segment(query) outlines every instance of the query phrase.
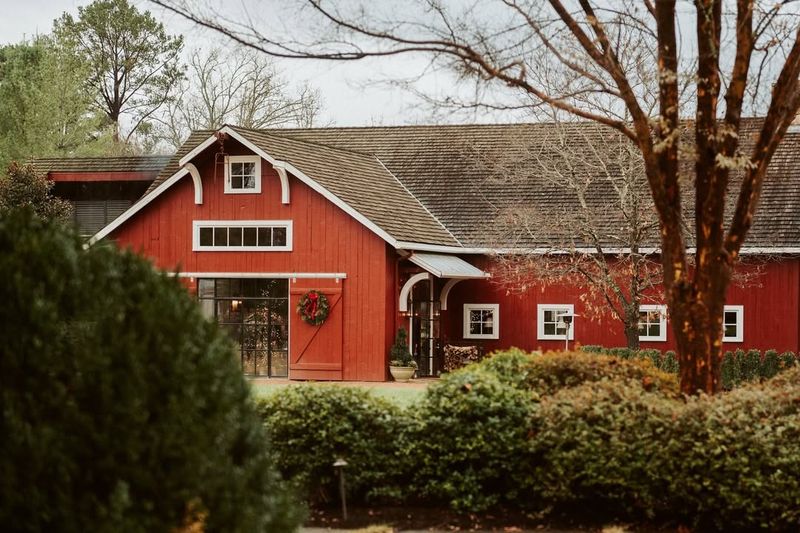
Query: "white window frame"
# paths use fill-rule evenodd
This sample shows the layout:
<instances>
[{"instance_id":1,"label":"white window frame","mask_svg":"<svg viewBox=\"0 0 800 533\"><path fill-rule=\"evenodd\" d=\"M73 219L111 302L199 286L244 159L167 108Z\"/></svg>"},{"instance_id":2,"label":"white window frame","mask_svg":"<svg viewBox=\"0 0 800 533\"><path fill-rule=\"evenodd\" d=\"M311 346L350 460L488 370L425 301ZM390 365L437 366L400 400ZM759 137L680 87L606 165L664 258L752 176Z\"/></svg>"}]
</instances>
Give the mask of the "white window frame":
<instances>
[{"instance_id":1,"label":"white window frame","mask_svg":"<svg viewBox=\"0 0 800 533\"><path fill-rule=\"evenodd\" d=\"M193 251L226 251L237 252L242 251L265 252L271 252L292 251L293 237L293 222L290 220L195 220L193 223ZM267 226L272 227L284 227L286 230L286 245L265 247L257 246L200 246L200 227L265 227Z\"/></svg>"},{"instance_id":2,"label":"white window frame","mask_svg":"<svg viewBox=\"0 0 800 533\"><path fill-rule=\"evenodd\" d=\"M574 316L574 304L537 304L537 340L565 340L564 334L546 334L544 330L545 326L545 319L544 321L545 312L551 310ZM568 329L568 340L574 340L575 332L575 317Z\"/></svg>"},{"instance_id":3,"label":"white window frame","mask_svg":"<svg viewBox=\"0 0 800 533\"><path fill-rule=\"evenodd\" d=\"M241 155L237 156L226 156L225 169L224 194L257 194L261 192L261 183L262 179L261 166L261 157L257 155ZM230 170L233 163L254 163L255 181L255 187L244 189L232 189L231 174Z\"/></svg>"},{"instance_id":4,"label":"white window frame","mask_svg":"<svg viewBox=\"0 0 800 533\"><path fill-rule=\"evenodd\" d=\"M463 339L499 339L499 304L465 303L463 306ZM474 310L490 310L493 314L493 333L489 334L474 334L470 333L470 312Z\"/></svg>"},{"instance_id":5,"label":"white window frame","mask_svg":"<svg viewBox=\"0 0 800 533\"><path fill-rule=\"evenodd\" d=\"M667 339L667 306L663 304L647 304L639 306L639 313L658 311L660 314L660 334L656 336L645 335L639 334L639 340L647 342L665 342Z\"/></svg>"},{"instance_id":6,"label":"white window frame","mask_svg":"<svg viewBox=\"0 0 800 533\"><path fill-rule=\"evenodd\" d=\"M723 315L723 342L743 342L744 316L744 305L724 305L724 313L733 312L737 315L736 327L737 335L732 337L725 336L725 329L724 314Z\"/></svg>"}]
</instances>

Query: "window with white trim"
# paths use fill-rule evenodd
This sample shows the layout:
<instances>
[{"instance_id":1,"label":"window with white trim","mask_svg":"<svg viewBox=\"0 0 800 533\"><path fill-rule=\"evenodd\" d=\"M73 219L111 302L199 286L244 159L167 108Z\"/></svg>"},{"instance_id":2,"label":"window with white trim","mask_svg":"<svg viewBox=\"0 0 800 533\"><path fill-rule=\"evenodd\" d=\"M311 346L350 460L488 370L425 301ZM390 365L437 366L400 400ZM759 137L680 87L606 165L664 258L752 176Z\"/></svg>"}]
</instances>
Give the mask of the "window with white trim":
<instances>
[{"instance_id":1,"label":"window with white trim","mask_svg":"<svg viewBox=\"0 0 800 533\"><path fill-rule=\"evenodd\" d=\"M464 304L464 326L463 337L466 339L499 339L499 304Z\"/></svg>"},{"instance_id":2,"label":"window with white trim","mask_svg":"<svg viewBox=\"0 0 800 533\"><path fill-rule=\"evenodd\" d=\"M193 221L193 251L292 251L292 221Z\"/></svg>"},{"instance_id":3,"label":"window with white trim","mask_svg":"<svg viewBox=\"0 0 800 533\"><path fill-rule=\"evenodd\" d=\"M667 341L667 309L666 305L657 304L659 305L640 305L639 310L640 317L638 326L639 330L639 341Z\"/></svg>"},{"instance_id":4,"label":"window with white trim","mask_svg":"<svg viewBox=\"0 0 800 533\"><path fill-rule=\"evenodd\" d=\"M261 189L261 158L256 155L249 155L245 156L229 156L226 158L225 175L225 183L224 192L232 194L249 193L260 193Z\"/></svg>"},{"instance_id":5,"label":"window with white trim","mask_svg":"<svg viewBox=\"0 0 800 533\"><path fill-rule=\"evenodd\" d=\"M723 320L723 342L743 342L743 305L724 305Z\"/></svg>"},{"instance_id":6,"label":"window with white trim","mask_svg":"<svg viewBox=\"0 0 800 533\"><path fill-rule=\"evenodd\" d=\"M563 320L563 315L570 315L574 317L574 305L570 304L539 304L537 307L537 340L564 340L568 329L569 333L569 340L574 340L575 323L573 317L573 321L568 327L567 323Z\"/></svg>"}]
</instances>

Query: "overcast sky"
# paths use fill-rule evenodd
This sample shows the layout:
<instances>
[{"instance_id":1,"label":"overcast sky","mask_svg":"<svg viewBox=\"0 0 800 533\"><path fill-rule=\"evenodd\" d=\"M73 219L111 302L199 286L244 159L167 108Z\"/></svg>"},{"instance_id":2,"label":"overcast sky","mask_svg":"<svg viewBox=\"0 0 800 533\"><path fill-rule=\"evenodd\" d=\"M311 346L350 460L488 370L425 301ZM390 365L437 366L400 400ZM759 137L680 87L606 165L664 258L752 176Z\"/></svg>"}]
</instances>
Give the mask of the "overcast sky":
<instances>
[{"instance_id":1,"label":"overcast sky","mask_svg":"<svg viewBox=\"0 0 800 533\"><path fill-rule=\"evenodd\" d=\"M382 78L389 68L395 73L399 71L411 75L424 68L424 60L407 57L387 60L366 60L347 64L301 60L280 60L276 61L287 78L298 83L307 81L320 90L324 105L321 124L346 126L353 125L398 125L416 123L428 123L433 120L420 107L415 98L404 90L369 82ZM14 43L37 34L50 32L53 20L66 10L76 15L78 6L89 4L90 0L0 0L0 44ZM132 0L139 8L151 11L173 33L184 34L187 49L224 43L220 37L205 30L200 30L176 15L167 13L146 0ZM426 82L434 86L442 81L432 78Z\"/></svg>"}]
</instances>

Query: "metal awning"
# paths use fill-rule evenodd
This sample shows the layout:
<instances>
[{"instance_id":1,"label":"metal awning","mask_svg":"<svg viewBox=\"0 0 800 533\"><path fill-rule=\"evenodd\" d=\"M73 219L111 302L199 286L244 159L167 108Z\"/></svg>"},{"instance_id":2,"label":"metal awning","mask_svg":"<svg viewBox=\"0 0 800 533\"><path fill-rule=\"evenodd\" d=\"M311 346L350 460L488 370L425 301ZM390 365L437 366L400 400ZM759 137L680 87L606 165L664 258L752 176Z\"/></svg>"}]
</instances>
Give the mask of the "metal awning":
<instances>
[{"instance_id":1,"label":"metal awning","mask_svg":"<svg viewBox=\"0 0 800 533\"><path fill-rule=\"evenodd\" d=\"M409 258L411 262L419 266L435 276L441 278L464 279L481 279L490 277L488 274L458 257L453 255L438 254L432 253L418 253L414 252Z\"/></svg>"}]
</instances>

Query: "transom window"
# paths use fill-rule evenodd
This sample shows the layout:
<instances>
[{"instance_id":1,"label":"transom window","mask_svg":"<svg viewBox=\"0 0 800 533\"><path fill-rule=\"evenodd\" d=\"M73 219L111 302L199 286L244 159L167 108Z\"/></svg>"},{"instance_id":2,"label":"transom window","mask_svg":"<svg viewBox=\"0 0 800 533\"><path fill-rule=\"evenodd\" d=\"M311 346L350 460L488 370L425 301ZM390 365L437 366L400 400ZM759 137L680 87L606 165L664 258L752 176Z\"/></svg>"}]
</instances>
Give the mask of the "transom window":
<instances>
[{"instance_id":1,"label":"transom window","mask_svg":"<svg viewBox=\"0 0 800 533\"><path fill-rule=\"evenodd\" d=\"M639 327L639 339L642 341L666 341L667 315L667 309L665 305L641 305L639 309L640 314Z\"/></svg>"},{"instance_id":2,"label":"transom window","mask_svg":"<svg viewBox=\"0 0 800 533\"><path fill-rule=\"evenodd\" d=\"M727 305L724 307L723 320L723 342L743 342L743 306L739 305Z\"/></svg>"},{"instance_id":3,"label":"transom window","mask_svg":"<svg viewBox=\"0 0 800 533\"><path fill-rule=\"evenodd\" d=\"M464 339L499 339L499 304L464 304Z\"/></svg>"},{"instance_id":4,"label":"transom window","mask_svg":"<svg viewBox=\"0 0 800 533\"><path fill-rule=\"evenodd\" d=\"M194 221L193 251L292 251L292 221Z\"/></svg>"},{"instance_id":5,"label":"transom window","mask_svg":"<svg viewBox=\"0 0 800 533\"><path fill-rule=\"evenodd\" d=\"M566 322L562 319L566 315L570 315L574 317L574 305L570 304L539 304L537 307L537 340L564 340L569 330L569 340L574 340L575 323L574 318L568 329Z\"/></svg>"},{"instance_id":6,"label":"transom window","mask_svg":"<svg viewBox=\"0 0 800 533\"><path fill-rule=\"evenodd\" d=\"M261 190L261 158L258 156L229 156L227 159L225 185L225 193L259 193Z\"/></svg>"}]
</instances>

